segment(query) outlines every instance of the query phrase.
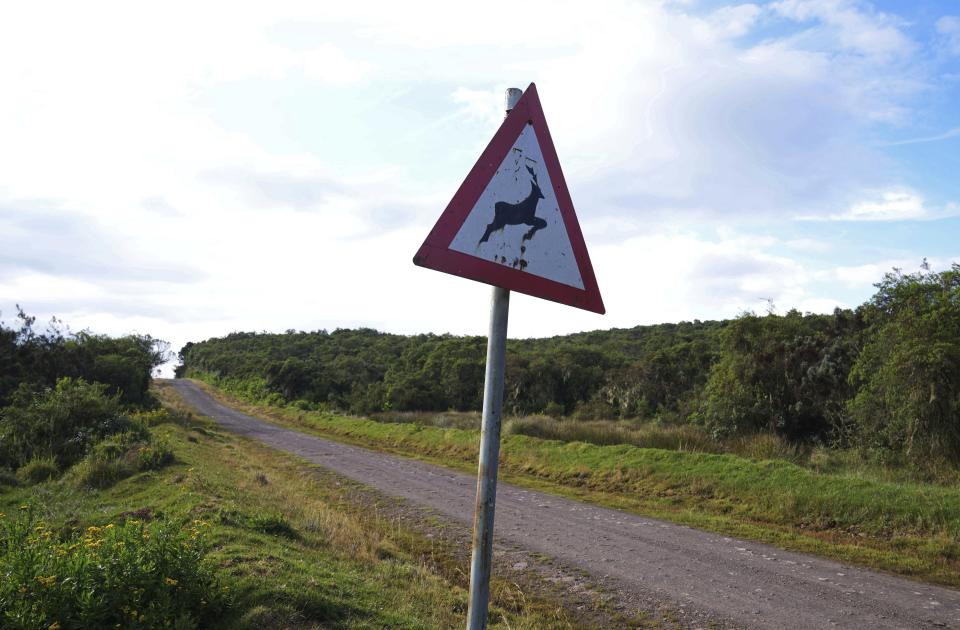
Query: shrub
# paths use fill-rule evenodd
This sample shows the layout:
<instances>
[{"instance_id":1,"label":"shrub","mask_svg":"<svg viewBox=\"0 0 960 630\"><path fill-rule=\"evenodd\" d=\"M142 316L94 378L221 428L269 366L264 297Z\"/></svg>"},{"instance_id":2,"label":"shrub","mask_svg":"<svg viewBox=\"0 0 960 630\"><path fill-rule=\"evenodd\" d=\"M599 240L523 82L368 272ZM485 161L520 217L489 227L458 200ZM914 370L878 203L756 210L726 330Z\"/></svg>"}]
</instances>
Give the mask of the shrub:
<instances>
[{"instance_id":1,"label":"shrub","mask_svg":"<svg viewBox=\"0 0 960 630\"><path fill-rule=\"evenodd\" d=\"M124 432L110 437L97 444L81 464L77 467L76 478L81 485L102 489L111 485L138 472L159 469L174 460L173 452L164 441L154 441L145 427L139 425L138 429Z\"/></svg>"},{"instance_id":2,"label":"shrub","mask_svg":"<svg viewBox=\"0 0 960 630\"><path fill-rule=\"evenodd\" d=\"M159 469L174 461L173 451L166 442L158 440L152 444L141 446L137 449L137 470L142 471Z\"/></svg>"},{"instance_id":3,"label":"shrub","mask_svg":"<svg viewBox=\"0 0 960 630\"><path fill-rule=\"evenodd\" d=\"M804 449L782 437L768 432L763 432L748 436L744 436L733 442L732 449L736 454L758 460L782 459L798 463L804 458Z\"/></svg>"},{"instance_id":4,"label":"shrub","mask_svg":"<svg viewBox=\"0 0 960 630\"><path fill-rule=\"evenodd\" d=\"M101 489L108 488L123 479L133 474L129 467L125 466L123 462L115 460L90 459L81 463L77 467L77 479L79 484L90 488Z\"/></svg>"},{"instance_id":5,"label":"shrub","mask_svg":"<svg viewBox=\"0 0 960 630\"><path fill-rule=\"evenodd\" d=\"M35 521L27 510L16 516L0 517L0 596L0 626L19 628L114 628L204 627L218 619L228 602L213 570L204 560L206 548L203 538L205 523L196 520L186 530L164 522L144 523L134 520L87 529L61 538L44 523Z\"/></svg>"},{"instance_id":6,"label":"shrub","mask_svg":"<svg viewBox=\"0 0 960 630\"><path fill-rule=\"evenodd\" d=\"M955 461L960 454L960 302L960 264L953 264L950 270L933 273L925 262L920 273L904 275L898 270L887 274L877 286L878 292L863 309L870 335L850 374L850 381L860 388L849 405L854 431L852 442L865 450L882 449L901 451L914 462L924 465L932 459L949 459Z\"/></svg>"},{"instance_id":7,"label":"shrub","mask_svg":"<svg viewBox=\"0 0 960 630\"><path fill-rule=\"evenodd\" d=\"M61 378L55 386L35 393L23 386L15 393L12 404L0 411L0 442L4 449L0 456L8 461L0 463L18 469L40 453L53 457L61 468L66 468L82 458L93 444L103 437L128 429L133 423L127 418L121 416L117 397L106 395L104 385L86 382L81 379Z\"/></svg>"},{"instance_id":8,"label":"shrub","mask_svg":"<svg viewBox=\"0 0 960 630\"><path fill-rule=\"evenodd\" d=\"M51 457L44 457L36 456L17 470L16 476L22 483L31 484L41 483L57 476L59 469L55 460Z\"/></svg>"},{"instance_id":9,"label":"shrub","mask_svg":"<svg viewBox=\"0 0 960 630\"><path fill-rule=\"evenodd\" d=\"M184 415L172 411L163 407L155 409L135 412L130 418L134 421L145 425L149 427L165 424L173 424L186 425L186 419Z\"/></svg>"},{"instance_id":10,"label":"shrub","mask_svg":"<svg viewBox=\"0 0 960 630\"><path fill-rule=\"evenodd\" d=\"M844 424L844 406L851 393L847 380L852 363L857 355L858 336L863 324L858 315L837 309L832 315L803 316L794 309L783 316L770 314L762 318L748 312L730 323L721 334L722 347L719 360L711 369L709 379L703 391L702 406L696 417L717 437L752 435L760 431L772 432L796 441L813 441L827 438Z\"/></svg>"}]
</instances>

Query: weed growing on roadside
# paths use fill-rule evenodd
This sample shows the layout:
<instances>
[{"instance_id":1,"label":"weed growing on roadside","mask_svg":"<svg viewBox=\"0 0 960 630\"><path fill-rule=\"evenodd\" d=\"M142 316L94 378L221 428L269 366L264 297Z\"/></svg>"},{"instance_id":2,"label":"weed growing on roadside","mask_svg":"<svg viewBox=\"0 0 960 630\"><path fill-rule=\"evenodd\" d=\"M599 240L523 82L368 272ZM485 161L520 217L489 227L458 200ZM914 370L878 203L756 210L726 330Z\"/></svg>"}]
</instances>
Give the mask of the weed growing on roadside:
<instances>
[{"instance_id":1,"label":"weed growing on roadside","mask_svg":"<svg viewBox=\"0 0 960 630\"><path fill-rule=\"evenodd\" d=\"M133 519L66 533L55 531L34 518L28 506L22 506L19 514L0 516L0 626L9 628L92 627L156 628L161 627L196 628L216 619L228 605L226 592L205 562L204 522L197 520L184 530L164 522L145 523Z\"/></svg>"}]
</instances>

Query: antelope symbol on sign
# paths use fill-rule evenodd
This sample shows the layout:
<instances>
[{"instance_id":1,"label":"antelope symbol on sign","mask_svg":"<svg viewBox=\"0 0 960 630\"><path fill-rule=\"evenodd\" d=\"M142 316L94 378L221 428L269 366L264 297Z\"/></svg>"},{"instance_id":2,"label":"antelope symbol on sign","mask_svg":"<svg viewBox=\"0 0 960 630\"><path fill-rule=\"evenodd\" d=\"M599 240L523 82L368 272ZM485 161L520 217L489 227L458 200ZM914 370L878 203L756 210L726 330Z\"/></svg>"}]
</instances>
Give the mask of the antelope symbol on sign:
<instances>
[{"instance_id":1,"label":"antelope symbol on sign","mask_svg":"<svg viewBox=\"0 0 960 630\"><path fill-rule=\"evenodd\" d=\"M524 166L531 176L531 191L525 199L515 204L500 201L495 203L494 207L495 213L494 220L488 224L485 232L477 244L486 242L492 232L503 229L506 225L527 225L532 227L522 236L522 241L530 240L537 231L547 227L547 221L534 215L539 200L545 198L538 184L537 175L532 167Z\"/></svg>"}]
</instances>

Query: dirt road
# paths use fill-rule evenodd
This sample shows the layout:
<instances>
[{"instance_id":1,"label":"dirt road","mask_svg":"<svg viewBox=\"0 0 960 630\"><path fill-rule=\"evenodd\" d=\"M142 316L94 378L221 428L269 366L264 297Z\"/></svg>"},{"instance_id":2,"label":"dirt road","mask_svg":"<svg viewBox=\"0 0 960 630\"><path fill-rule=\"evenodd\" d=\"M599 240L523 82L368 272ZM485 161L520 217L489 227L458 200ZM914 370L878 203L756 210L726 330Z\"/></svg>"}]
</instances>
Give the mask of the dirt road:
<instances>
[{"instance_id":1,"label":"dirt road","mask_svg":"<svg viewBox=\"0 0 960 630\"><path fill-rule=\"evenodd\" d=\"M659 601L680 612L683 625L698 626L703 619L729 627L756 628L852 628L879 629L960 628L960 592L885 575L826 560L582 503L501 483L497 490L495 538L559 560L613 584L625 596L644 601ZM461 523L472 523L476 478L436 466L325 440L265 422L219 404L190 381L177 380L172 383L187 402L228 430L312 461L389 495L402 497Z\"/></svg>"}]
</instances>

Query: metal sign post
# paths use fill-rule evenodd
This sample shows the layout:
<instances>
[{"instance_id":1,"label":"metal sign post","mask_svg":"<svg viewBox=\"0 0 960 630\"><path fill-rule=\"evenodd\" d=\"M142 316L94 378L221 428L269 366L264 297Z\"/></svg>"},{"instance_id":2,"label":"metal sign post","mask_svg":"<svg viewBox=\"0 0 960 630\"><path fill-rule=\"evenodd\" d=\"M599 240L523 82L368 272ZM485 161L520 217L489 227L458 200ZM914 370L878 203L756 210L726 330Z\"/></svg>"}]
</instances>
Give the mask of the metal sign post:
<instances>
[{"instance_id":1,"label":"metal sign post","mask_svg":"<svg viewBox=\"0 0 960 630\"><path fill-rule=\"evenodd\" d=\"M489 598L489 586L491 571L494 521L500 438L510 291L500 287L493 287L492 293L482 417L481 435L470 578L470 590L468 612L468 630L482 630L486 629ZM522 90L510 87L505 94L505 110L509 113L522 95Z\"/></svg>"}]
</instances>

